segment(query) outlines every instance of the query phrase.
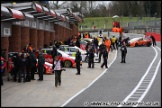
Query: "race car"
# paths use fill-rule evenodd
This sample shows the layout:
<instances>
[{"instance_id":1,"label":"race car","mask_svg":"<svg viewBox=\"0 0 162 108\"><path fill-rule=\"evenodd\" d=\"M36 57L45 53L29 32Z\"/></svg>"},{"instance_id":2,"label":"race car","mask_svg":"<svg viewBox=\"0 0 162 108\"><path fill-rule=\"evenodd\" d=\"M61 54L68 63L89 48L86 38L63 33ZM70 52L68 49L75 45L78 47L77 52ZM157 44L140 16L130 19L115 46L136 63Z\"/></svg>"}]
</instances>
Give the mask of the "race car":
<instances>
[{"instance_id":1,"label":"race car","mask_svg":"<svg viewBox=\"0 0 162 108\"><path fill-rule=\"evenodd\" d=\"M128 41L128 46L131 47L145 46L149 46L148 47L152 45L152 41L149 39L141 37L135 37L137 38L133 38Z\"/></svg>"},{"instance_id":2,"label":"race car","mask_svg":"<svg viewBox=\"0 0 162 108\"><path fill-rule=\"evenodd\" d=\"M76 50L78 49L81 53L82 61L87 62L89 61L87 53L85 50L83 50L80 48L76 46L60 45L59 48L59 49L63 51L69 55L75 57L76 57ZM94 56L94 62L98 63L99 61L99 57L95 52L94 54L95 58Z\"/></svg>"},{"instance_id":3,"label":"race car","mask_svg":"<svg viewBox=\"0 0 162 108\"><path fill-rule=\"evenodd\" d=\"M74 68L75 66L76 68L75 57L73 57L58 49L57 50L57 55L58 55L60 60L61 60L63 64L62 63L63 67L69 68L72 67ZM43 54L45 58L45 61L51 64L53 64L52 52L52 48L43 48L41 49L44 53ZM81 67L82 65L82 60L80 63Z\"/></svg>"},{"instance_id":4,"label":"race car","mask_svg":"<svg viewBox=\"0 0 162 108\"><path fill-rule=\"evenodd\" d=\"M88 42L83 40L80 40L80 47L82 50L86 50L86 46Z\"/></svg>"}]
</instances>

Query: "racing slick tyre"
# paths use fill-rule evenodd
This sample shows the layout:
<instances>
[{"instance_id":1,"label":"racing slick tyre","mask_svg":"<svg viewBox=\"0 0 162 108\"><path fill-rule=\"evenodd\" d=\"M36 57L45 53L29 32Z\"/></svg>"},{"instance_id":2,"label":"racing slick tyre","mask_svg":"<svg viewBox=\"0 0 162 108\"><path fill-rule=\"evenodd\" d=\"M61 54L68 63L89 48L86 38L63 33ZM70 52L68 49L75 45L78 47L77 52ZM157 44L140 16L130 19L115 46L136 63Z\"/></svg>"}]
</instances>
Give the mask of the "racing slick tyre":
<instances>
[{"instance_id":1,"label":"racing slick tyre","mask_svg":"<svg viewBox=\"0 0 162 108\"><path fill-rule=\"evenodd\" d=\"M71 61L68 60L64 62L64 67L68 68L72 66L72 65Z\"/></svg>"},{"instance_id":2,"label":"racing slick tyre","mask_svg":"<svg viewBox=\"0 0 162 108\"><path fill-rule=\"evenodd\" d=\"M150 41L149 44L148 42L146 46L150 47L151 45Z\"/></svg>"},{"instance_id":3,"label":"racing slick tyre","mask_svg":"<svg viewBox=\"0 0 162 108\"><path fill-rule=\"evenodd\" d=\"M136 43L135 46L136 48L138 45L138 43Z\"/></svg>"}]
</instances>

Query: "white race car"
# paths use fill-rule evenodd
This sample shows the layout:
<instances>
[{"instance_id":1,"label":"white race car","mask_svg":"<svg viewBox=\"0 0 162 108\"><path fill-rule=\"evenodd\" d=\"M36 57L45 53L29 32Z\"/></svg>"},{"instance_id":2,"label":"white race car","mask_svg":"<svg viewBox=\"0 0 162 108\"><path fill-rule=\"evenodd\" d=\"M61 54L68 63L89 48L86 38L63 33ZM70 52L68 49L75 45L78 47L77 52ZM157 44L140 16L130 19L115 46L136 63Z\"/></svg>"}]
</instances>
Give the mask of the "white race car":
<instances>
[{"instance_id":1,"label":"white race car","mask_svg":"<svg viewBox=\"0 0 162 108\"><path fill-rule=\"evenodd\" d=\"M76 46L60 45L59 49L63 51L69 55L73 56L74 57L76 56L76 52L77 48L81 53L83 63L84 62L88 62L89 61L88 56L86 51L81 49ZM99 62L99 57L95 52L94 56L95 54L94 61L95 62Z\"/></svg>"}]
</instances>

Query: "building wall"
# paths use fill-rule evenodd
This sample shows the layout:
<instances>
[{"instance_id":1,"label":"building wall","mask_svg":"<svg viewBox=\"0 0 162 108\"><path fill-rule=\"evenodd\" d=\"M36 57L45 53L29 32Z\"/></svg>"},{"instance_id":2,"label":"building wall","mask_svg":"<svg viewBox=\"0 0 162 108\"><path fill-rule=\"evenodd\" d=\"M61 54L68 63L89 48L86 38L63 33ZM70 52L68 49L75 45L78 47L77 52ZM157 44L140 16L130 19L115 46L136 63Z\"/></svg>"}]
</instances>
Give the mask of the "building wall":
<instances>
[{"instance_id":1,"label":"building wall","mask_svg":"<svg viewBox=\"0 0 162 108\"><path fill-rule=\"evenodd\" d=\"M30 31L29 27L21 27L21 48L22 50L25 46L30 44L30 37L29 34L30 36Z\"/></svg>"},{"instance_id":2,"label":"building wall","mask_svg":"<svg viewBox=\"0 0 162 108\"><path fill-rule=\"evenodd\" d=\"M50 36L50 32L48 31L44 31L44 44L47 44L49 46L50 41L51 43Z\"/></svg>"},{"instance_id":3,"label":"building wall","mask_svg":"<svg viewBox=\"0 0 162 108\"><path fill-rule=\"evenodd\" d=\"M44 31L42 30L38 30L37 33L37 40L38 38L37 44L37 48L43 48L44 44Z\"/></svg>"},{"instance_id":4,"label":"building wall","mask_svg":"<svg viewBox=\"0 0 162 108\"><path fill-rule=\"evenodd\" d=\"M54 24L55 32L55 40L58 40L59 38L59 25L58 24Z\"/></svg>"},{"instance_id":5,"label":"building wall","mask_svg":"<svg viewBox=\"0 0 162 108\"><path fill-rule=\"evenodd\" d=\"M12 34L9 38L9 52L20 52L21 50L21 27L18 25L12 25Z\"/></svg>"},{"instance_id":6,"label":"building wall","mask_svg":"<svg viewBox=\"0 0 162 108\"><path fill-rule=\"evenodd\" d=\"M30 27L30 32L29 39L30 37L30 42L32 45L33 49L37 50L35 49L39 48L37 46L37 40L38 42L37 37L37 29L31 28Z\"/></svg>"},{"instance_id":7,"label":"building wall","mask_svg":"<svg viewBox=\"0 0 162 108\"><path fill-rule=\"evenodd\" d=\"M52 43L53 44L54 44L55 36L55 32L50 32L50 40Z\"/></svg>"}]
</instances>

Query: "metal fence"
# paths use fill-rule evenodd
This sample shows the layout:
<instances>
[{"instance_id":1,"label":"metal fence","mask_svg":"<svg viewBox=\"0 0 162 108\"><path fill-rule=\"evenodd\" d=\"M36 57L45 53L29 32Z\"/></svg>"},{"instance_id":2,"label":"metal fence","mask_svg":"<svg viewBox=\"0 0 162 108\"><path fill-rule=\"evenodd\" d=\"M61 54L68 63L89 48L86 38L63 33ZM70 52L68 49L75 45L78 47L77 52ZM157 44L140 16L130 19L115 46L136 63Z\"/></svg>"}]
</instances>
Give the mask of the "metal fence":
<instances>
[{"instance_id":1,"label":"metal fence","mask_svg":"<svg viewBox=\"0 0 162 108\"><path fill-rule=\"evenodd\" d=\"M142 34L146 32L154 32L162 34L161 33L161 19L154 19L150 20L146 20L148 21L140 20L134 21L124 22L120 22L120 26L127 30L129 31L127 32L137 33ZM86 31L88 32L89 31L95 31L93 32L101 30L107 30L111 31L112 28L105 26L106 27L95 28L91 27L93 28L84 28L79 31L83 31L81 32Z\"/></svg>"},{"instance_id":2,"label":"metal fence","mask_svg":"<svg viewBox=\"0 0 162 108\"><path fill-rule=\"evenodd\" d=\"M128 25L124 24L126 25L123 24L122 26L128 28L130 30L140 29L144 29L146 33L146 30L148 32L152 32L161 33L161 20L150 20L148 21L140 21L132 22L128 22Z\"/></svg>"}]
</instances>

